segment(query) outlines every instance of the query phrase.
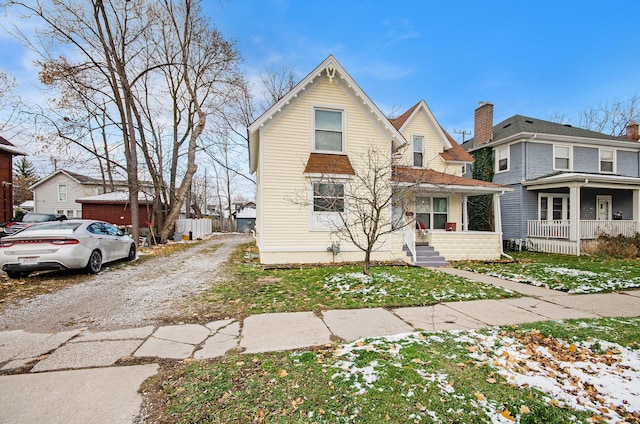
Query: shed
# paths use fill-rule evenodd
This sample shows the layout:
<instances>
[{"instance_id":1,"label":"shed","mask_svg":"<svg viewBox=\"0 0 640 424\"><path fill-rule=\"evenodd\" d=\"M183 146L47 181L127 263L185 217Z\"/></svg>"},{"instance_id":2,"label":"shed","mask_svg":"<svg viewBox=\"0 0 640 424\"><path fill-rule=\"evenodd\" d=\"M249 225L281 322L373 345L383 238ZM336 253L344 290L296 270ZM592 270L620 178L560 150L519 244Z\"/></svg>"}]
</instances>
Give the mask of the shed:
<instances>
[{"instance_id":1,"label":"shed","mask_svg":"<svg viewBox=\"0 0 640 424\"><path fill-rule=\"evenodd\" d=\"M123 226L131 225L131 220L129 202L129 195L127 192L118 191L114 192L80 198L75 201L81 204L83 219L94 219L109 222L116 225ZM150 196L144 193L139 193L139 228L146 228L152 220L153 200Z\"/></svg>"},{"instance_id":2,"label":"shed","mask_svg":"<svg viewBox=\"0 0 640 424\"><path fill-rule=\"evenodd\" d=\"M246 207L237 212L235 216L236 220L236 230L240 232L249 232L255 230L256 216L256 209L254 208Z\"/></svg>"}]
</instances>

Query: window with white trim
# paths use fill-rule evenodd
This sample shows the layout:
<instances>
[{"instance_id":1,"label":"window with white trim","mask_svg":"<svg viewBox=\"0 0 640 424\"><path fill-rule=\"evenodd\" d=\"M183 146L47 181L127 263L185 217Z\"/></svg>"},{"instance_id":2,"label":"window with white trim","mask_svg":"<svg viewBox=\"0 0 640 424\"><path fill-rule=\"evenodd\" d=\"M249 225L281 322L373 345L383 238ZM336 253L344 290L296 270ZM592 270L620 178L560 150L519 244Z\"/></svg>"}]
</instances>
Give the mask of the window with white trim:
<instances>
[{"instance_id":1,"label":"window with white trim","mask_svg":"<svg viewBox=\"0 0 640 424\"><path fill-rule=\"evenodd\" d=\"M539 196L539 216L541 221L562 220L569 220L570 204L569 194L540 193Z\"/></svg>"},{"instance_id":2,"label":"window with white trim","mask_svg":"<svg viewBox=\"0 0 640 424\"><path fill-rule=\"evenodd\" d=\"M448 198L444 197L418 197L416 200L416 223L420 228L429 229L445 229L448 218Z\"/></svg>"},{"instance_id":3,"label":"window with white trim","mask_svg":"<svg viewBox=\"0 0 640 424\"><path fill-rule=\"evenodd\" d=\"M571 160L571 147L562 145L554 145L554 170L570 170Z\"/></svg>"},{"instance_id":4,"label":"window with white trim","mask_svg":"<svg viewBox=\"0 0 640 424\"><path fill-rule=\"evenodd\" d=\"M314 109L314 123L315 127L314 140L314 150L319 151L340 152L344 152L343 127L343 112L339 110L321 109Z\"/></svg>"},{"instance_id":5,"label":"window with white trim","mask_svg":"<svg viewBox=\"0 0 640 424\"><path fill-rule=\"evenodd\" d=\"M59 184L58 187L58 201L63 202L67 202L67 186L64 184Z\"/></svg>"},{"instance_id":6,"label":"window with white trim","mask_svg":"<svg viewBox=\"0 0 640 424\"><path fill-rule=\"evenodd\" d=\"M496 172L504 172L509 170L509 148L507 145L506 147L498 148L496 151Z\"/></svg>"},{"instance_id":7,"label":"window with white trim","mask_svg":"<svg viewBox=\"0 0 640 424\"><path fill-rule=\"evenodd\" d=\"M424 137L420 136L413 136L413 167L423 167L424 147Z\"/></svg>"},{"instance_id":8,"label":"window with white trim","mask_svg":"<svg viewBox=\"0 0 640 424\"><path fill-rule=\"evenodd\" d=\"M311 230L320 231L332 231L343 226L343 218L342 214L346 213L346 199L345 195L347 188L346 182L327 182L317 181L312 183L311 188L313 198L311 208Z\"/></svg>"},{"instance_id":9,"label":"window with white trim","mask_svg":"<svg viewBox=\"0 0 640 424\"><path fill-rule=\"evenodd\" d=\"M599 152L600 172L607 173L615 173L615 151L610 149L600 149Z\"/></svg>"},{"instance_id":10,"label":"window with white trim","mask_svg":"<svg viewBox=\"0 0 640 424\"><path fill-rule=\"evenodd\" d=\"M340 183L339 184L333 183L313 183L313 208L314 212L344 212L344 184Z\"/></svg>"}]
</instances>

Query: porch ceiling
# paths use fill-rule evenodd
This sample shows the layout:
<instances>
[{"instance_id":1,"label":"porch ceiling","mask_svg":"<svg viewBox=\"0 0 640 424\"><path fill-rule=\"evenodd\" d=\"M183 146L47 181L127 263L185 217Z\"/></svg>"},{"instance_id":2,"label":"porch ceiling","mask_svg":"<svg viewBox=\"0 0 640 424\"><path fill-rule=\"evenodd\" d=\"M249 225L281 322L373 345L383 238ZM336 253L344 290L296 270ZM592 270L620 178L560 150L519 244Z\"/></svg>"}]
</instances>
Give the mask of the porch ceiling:
<instances>
[{"instance_id":1,"label":"porch ceiling","mask_svg":"<svg viewBox=\"0 0 640 424\"><path fill-rule=\"evenodd\" d=\"M566 188L572 185L577 185L581 187L603 188L622 189L640 189L640 178L628 177L617 175L589 174L581 173L564 173L523 182L523 184L528 190L539 190L557 188Z\"/></svg>"}]
</instances>

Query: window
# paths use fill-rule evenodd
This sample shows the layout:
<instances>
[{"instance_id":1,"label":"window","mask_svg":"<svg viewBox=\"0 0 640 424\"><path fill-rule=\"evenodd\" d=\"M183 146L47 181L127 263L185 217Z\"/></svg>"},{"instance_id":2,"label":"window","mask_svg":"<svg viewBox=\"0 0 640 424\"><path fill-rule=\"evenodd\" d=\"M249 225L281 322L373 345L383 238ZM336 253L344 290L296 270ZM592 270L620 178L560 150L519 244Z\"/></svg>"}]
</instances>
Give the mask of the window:
<instances>
[{"instance_id":1,"label":"window","mask_svg":"<svg viewBox=\"0 0 640 424\"><path fill-rule=\"evenodd\" d=\"M554 145L554 169L559 170L569 170L571 161L570 162L571 148L568 146L562 146Z\"/></svg>"},{"instance_id":2,"label":"window","mask_svg":"<svg viewBox=\"0 0 640 424\"><path fill-rule=\"evenodd\" d=\"M607 173L615 173L614 166L614 156L615 158L614 150L600 149L599 153L600 155L600 172Z\"/></svg>"},{"instance_id":3,"label":"window","mask_svg":"<svg viewBox=\"0 0 640 424\"><path fill-rule=\"evenodd\" d=\"M565 194L555 194L543 193L539 195L539 216L541 221L562 220L569 220L569 213L570 209L569 196Z\"/></svg>"},{"instance_id":4,"label":"window","mask_svg":"<svg viewBox=\"0 0 640 424\"><path fill-rule=\"evenodd\" d=\"M496 172L501 172L509 170L509 146L497 149L496 162Z\"/></svg>"},{"instance_id":5,"label":"window","mask_svg":"<svg viewBox=\"0 0 640 424\"><path fill-rule=\"evenodd\" d=\"M425 229L445 229L448 218L448 198L444 197L420 197L416 199L416 217L417 225L422 226L423 224Z\"/></svg>"},{"instance_id":6,"label":"window","mask_svg":"<svg viewBox=\"0 0 640 424\"><path fill-rule=\"evenodd\" d=\"M318 151L322 151L343 152L343 125L342 111L319 109L315 109L315 134L314 149Z\"/></svg>"},{"instance_id":7,"label":"window","mask_svg":"<svg viewBox=\"0 0 640 424\"><path fill-rule=\"evenodd\" d=\"M344 212L344 184L320 183L313 183L313 212Z\"/></svg>"},{"instance_id":8,"label":"window","mask_svg":"<svg viewBox=\"0 0 640 424\"><path fill-rule=\"evenodd\" d=\"M413 166L418 167L423 167L424 138L422 136L413 136Z\"/></svg>"},{"instance_id":9,"label":"window","mask_svg":"<svg viewBox=\"0 0 640 424\"><path fill-rule=\"evenodd\" d=\"M67 200L67 187L65 184L62 184L58 185L58 200L61 202L66 202Z\"/></svg>"}]
</instances>

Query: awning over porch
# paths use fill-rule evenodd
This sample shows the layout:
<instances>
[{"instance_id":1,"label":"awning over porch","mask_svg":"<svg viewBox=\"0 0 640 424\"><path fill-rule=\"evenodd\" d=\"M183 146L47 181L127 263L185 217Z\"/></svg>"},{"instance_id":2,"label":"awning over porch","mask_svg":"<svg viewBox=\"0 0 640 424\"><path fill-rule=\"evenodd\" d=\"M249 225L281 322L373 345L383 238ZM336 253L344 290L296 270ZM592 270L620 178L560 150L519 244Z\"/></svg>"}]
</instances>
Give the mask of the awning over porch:
<instances>
[{"instance_id":1,"label":"awning over porch","mask_svg":"<svg viewBox=\"0 0 640 424\"><path fill-rule=\"evenodd\" d=\"M640 189L640 178L616 175L579 173L561 173L523 182L523 185L529 190L538 190L558 188L566 188L571 185L580 185L580 187L597 188L635 189Z\"/></svg>"},{"instance_id":2,"label":"awning over porch","mask_svg":"<svg viewBox=\"0 0 640 424\"><path fill-rule=\"evenodd\" d=\"M408 185L414 185L420 188L427 188L431 191L439 191L465 194L473 196L478 195L502 193L506 191L512 191L512 189L505 185L448 174L430 169L417 168L401 166L394 166L392 172L392 180L398 183Z\"/></svg>"}]
</instances>

